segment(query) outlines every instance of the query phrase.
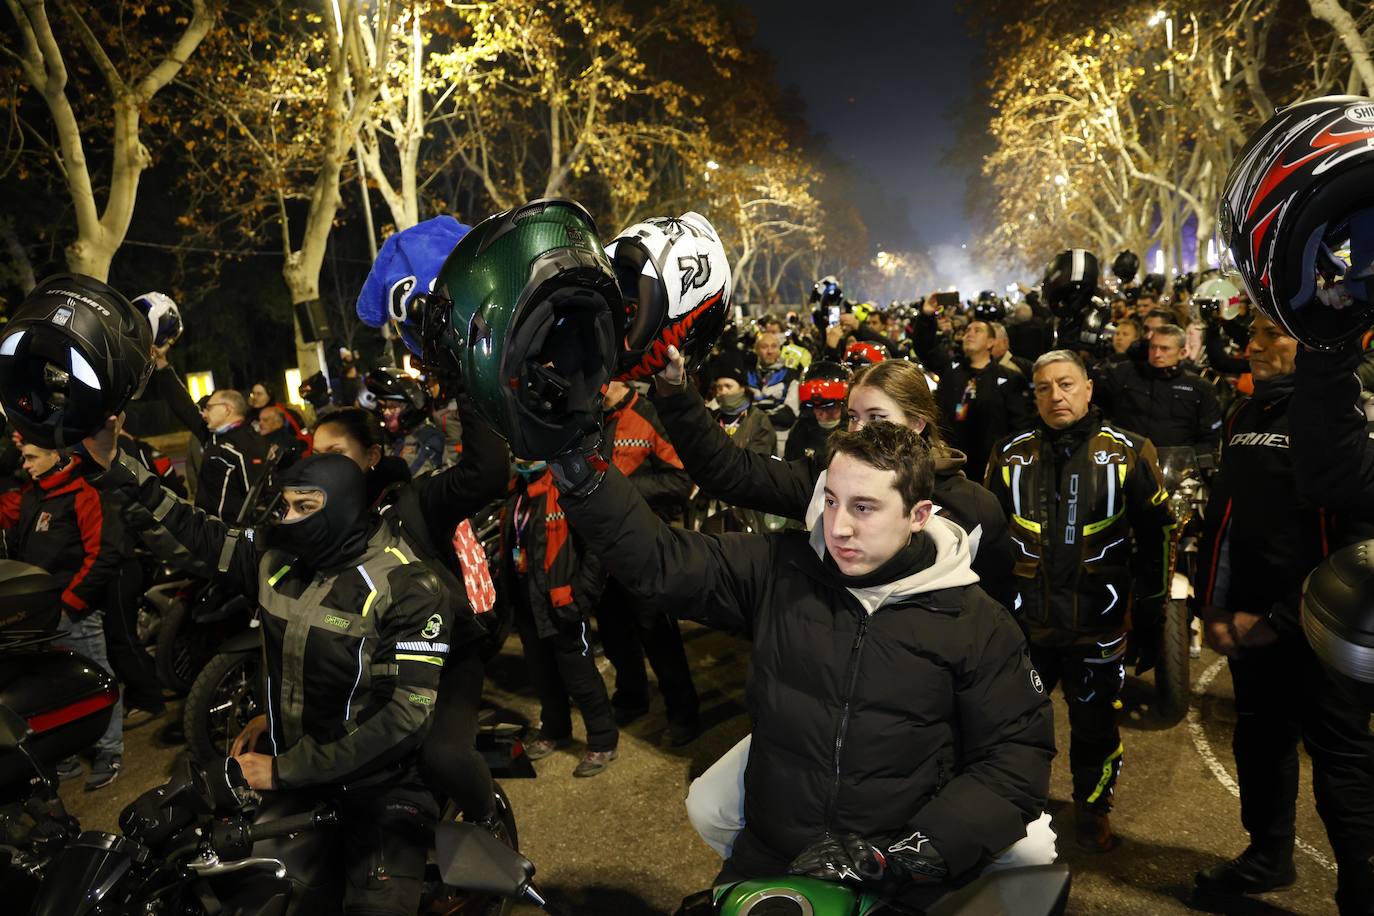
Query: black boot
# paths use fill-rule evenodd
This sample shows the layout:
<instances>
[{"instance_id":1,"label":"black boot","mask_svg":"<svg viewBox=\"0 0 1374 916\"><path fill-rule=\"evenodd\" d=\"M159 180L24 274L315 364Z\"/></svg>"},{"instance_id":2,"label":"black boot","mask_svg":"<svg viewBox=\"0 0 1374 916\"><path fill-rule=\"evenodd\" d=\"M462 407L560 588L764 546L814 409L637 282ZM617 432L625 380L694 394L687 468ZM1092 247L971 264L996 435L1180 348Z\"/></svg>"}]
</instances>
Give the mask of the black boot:
<instances>
[{"instance_id":1,"label":"black boot","mask_svg":"<svg viewBox=\"0 0 1374 916\"><path fill-rule=\"evenodd\" d=\"M1291 886L1296 882L1295 868L1291 857L1281 861L1265 855L1252 847L1248 847L1241 855L1230 861L1211 866L1198 872L1195 877L1195 887L1198 892L1205 895L1236 895L1261 893Z\"/></svg>"}]
</instances>

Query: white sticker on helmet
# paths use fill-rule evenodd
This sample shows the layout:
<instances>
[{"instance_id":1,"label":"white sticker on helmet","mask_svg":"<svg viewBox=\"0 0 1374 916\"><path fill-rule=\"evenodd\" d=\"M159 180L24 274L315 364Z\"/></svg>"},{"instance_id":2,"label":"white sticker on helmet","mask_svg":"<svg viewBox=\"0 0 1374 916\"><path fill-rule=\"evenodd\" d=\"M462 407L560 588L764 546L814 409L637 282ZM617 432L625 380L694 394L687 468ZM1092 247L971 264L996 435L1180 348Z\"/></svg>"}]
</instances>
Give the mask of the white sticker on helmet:
<instances>
[{"instance_id":1,"label":"white sticker on helmet","mask_svg":"<svg viewBox=\"0 0 1374 916\"><path fill-rule=\"evenodd\" d=\"M13 356L15 353L20 342L26 334L24 330L13 335L0 342L0 356Z\"/></svg>"}]
</instances>

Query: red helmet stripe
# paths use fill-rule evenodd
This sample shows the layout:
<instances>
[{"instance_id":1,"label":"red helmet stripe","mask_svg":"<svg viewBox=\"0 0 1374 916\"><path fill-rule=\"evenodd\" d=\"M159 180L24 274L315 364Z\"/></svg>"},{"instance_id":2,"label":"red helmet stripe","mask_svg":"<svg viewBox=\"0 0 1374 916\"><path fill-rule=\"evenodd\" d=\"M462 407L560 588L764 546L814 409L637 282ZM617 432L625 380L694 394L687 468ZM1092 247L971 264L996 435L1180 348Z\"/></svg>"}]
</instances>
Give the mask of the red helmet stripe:
<instances>
[{"instance_id":1,"label":"red helmet stripe","mask_svg":"<svg viewBox=\"0 0 1374 916\"><path fill-rule=\"evenodd\" d=\"M1252 199L1245 218L1251 218L1270 193L1290 175L1312 160L1345 146L1363 140L1374 139L1374 125L1344 134L1332 134L1332 127L1328 126L1310 141L1313 151L1294 162L1287 164L1283 162L1281 154L1266 173Z\"/></svg>"}]
</instances>

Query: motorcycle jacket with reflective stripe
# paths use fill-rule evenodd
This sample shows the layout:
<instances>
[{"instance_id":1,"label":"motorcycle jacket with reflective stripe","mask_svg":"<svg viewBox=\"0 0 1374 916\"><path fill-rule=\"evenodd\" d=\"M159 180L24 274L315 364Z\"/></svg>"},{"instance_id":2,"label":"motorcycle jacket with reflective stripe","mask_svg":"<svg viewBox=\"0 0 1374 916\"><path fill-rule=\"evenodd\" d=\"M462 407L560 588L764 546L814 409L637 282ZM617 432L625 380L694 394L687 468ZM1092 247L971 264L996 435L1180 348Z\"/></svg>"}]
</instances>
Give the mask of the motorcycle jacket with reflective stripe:
<instances>
[{"instance_id":1,"label":"motorcycle jacket with reflective stripe","mask_svg":"<svg viewBox=\"0 0 1374 916\"><path fill-rule=\"evenodd\" d=\"M438 677L450 649L449 636L453 599L435 574L409 549L392 524L377 525L363 554L349 565L327 572L312 570L281 550L267 550L258 561L258 586L267 706L277 779L284 788L324 782L354 786L374 784L390 779L418 744L437 695Z\"/></svg>"},{"instance_id":2,"label":"motorcycle jacket with reflective stripe","mask_svg":"<svg viewBox=\"0 0 1374 916\"><path fill-rule=\"evenodd\" d=\"M1166 594L1175 528L1153 446L1147 439L1102 422L1096 409L1066 431L1052 431L1043 426L1004 440L994 448L988 467L986 484L1009 516L1018 591L1015 602L1035 636L1038 629L1085 635L1120 632L1133 594L1136 599L1158 599Z\"/></svg>"},{"instance_id":3,"label":"motorcycle jacket with reflective stripe","mask_svg":"<svg viewBox=\"0 0 1374 916\"><path fill-rule=\"evenodd\" d=\"M124 518L131 530L144 530L159 525L194 556L203 557L261 609L265 690L276 781L283 789L320 785L358 787L385 783L411 767L429 722L444 661L451 650L451 614L456 603L433 570L408 547L392 517L377 518L363 552L338 568L321 571L259 543L253 531L232 528L160 487L156 478L127 453L92 483L125 503Z\"/></svg>"}]
</instances>

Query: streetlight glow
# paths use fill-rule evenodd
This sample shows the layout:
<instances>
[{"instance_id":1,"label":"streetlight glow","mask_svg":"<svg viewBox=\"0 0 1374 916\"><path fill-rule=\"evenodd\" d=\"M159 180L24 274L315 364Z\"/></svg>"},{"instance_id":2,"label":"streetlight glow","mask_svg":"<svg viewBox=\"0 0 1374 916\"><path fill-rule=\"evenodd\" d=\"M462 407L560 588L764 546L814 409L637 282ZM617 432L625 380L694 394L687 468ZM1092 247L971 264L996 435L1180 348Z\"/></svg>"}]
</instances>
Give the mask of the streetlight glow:
<instances>
[{"instance_id":1,"label":"streetlight glow","mask_svg":"<svg viewBox=\"0 0 1374 916\"><path fill-rule=\"evenodd\" d=\"M718 162L712 159L711 159L706 162L706 166L708 170L717 170L721 167Z\"/></svg>"}]
</instances>

